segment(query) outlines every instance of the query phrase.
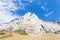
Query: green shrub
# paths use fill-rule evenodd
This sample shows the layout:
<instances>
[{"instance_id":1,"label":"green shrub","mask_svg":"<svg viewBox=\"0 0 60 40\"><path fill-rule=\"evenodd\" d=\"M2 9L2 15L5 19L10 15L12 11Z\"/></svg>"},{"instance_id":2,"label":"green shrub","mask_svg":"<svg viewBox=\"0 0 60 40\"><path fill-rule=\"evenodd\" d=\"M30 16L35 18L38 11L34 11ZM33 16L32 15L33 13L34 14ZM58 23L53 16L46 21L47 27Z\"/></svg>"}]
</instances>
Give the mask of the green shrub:
<instances>
[{"instance_id":1,"label":"green shrub","mask_svg":"<svg viewBox=\"0 0 60 40\"><path fill-rule=\"evenodd\" d=\"M0 35L4 35L6 33L0 32Z\"/></svg>"},{"instance_id":2,"label":"green shrub","mask_svg":"<svg viewBox=\"0 0 60 40\"><path fill-rule=\"evenodd\" d=\"M28 32L27 34L25 30L16 30L16 32L22 35L28 35Z\"/></svg>"}]
</instances>

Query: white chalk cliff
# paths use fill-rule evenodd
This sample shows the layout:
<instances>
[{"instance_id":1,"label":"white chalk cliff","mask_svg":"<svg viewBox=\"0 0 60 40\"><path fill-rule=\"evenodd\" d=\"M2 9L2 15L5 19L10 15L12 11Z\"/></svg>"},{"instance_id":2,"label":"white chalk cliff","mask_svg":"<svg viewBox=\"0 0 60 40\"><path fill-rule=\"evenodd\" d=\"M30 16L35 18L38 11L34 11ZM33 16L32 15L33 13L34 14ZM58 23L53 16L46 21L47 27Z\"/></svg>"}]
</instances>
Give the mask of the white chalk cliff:
<instances>
[{"instance_id":1,"label":"white chalk cliff","mask_svg":"<svg viewBox=\"0 0 60 40\"><path fill-rule=\"evenodd\" d=\"M10 21L12 22L2 24L1 26L0 24L0 30L4 30L2 29L14 31L17 30L25 30L27 33L38 34L50 33L48 32L53 33L60 33L60 22L50 21L39 19L36 15L36 14L30 12L26 12L28 13L25 13L25 15L19 18L17 18L13 20Z\"/></svg>"}]
</instances>

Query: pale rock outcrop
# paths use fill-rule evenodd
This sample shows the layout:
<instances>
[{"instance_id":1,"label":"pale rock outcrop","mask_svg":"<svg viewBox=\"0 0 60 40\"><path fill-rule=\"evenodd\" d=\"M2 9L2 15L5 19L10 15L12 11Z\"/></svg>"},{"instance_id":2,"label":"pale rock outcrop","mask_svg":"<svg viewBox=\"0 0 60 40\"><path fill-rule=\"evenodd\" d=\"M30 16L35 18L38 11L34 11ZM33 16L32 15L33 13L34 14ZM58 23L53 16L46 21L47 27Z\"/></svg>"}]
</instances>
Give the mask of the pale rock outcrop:
<instances>
[{"instance_id":1,"label":"pale rock outcrop","mask_svg":"<svg viewBox=\"0 0 60 40\"><path fill-rule=\"evenodd\" d=\"M12 31L19 30L24 30L28 33L31 34L29 33L35 34L39 34L50 33L48 32L53 33L60 33L60 22L49 21L40 19L36 16L36 14L29 12L28 11L25 15L19 18L17 18L13 20L10 21L12 22L2 24L1 26L0 24L0 30L4 30L3 29Z\"/></svg>"}]
</instances>

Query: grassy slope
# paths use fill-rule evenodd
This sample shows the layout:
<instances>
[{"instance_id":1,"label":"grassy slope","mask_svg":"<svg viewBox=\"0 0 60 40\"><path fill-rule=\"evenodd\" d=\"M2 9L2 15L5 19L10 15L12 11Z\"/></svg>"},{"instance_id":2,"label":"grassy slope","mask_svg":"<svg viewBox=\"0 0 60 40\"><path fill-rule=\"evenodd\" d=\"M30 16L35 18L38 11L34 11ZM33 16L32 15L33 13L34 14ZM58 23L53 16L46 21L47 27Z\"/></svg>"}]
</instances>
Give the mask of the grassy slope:
<instances>
[{"instance_id":1,"label":"grassy slope","mask_svg":"<svg viewBox=\"0 0 60 40\"><path fill-rule=\"evenodd\" d=\"M50 33L39 36L31 35L32 36L24 35L26 36L22 35L21 35L17 33L13 33L13 36L11 37L9 37L1 40L60 40L60 34L54 34Z\"/></svg>"}]
</instances>

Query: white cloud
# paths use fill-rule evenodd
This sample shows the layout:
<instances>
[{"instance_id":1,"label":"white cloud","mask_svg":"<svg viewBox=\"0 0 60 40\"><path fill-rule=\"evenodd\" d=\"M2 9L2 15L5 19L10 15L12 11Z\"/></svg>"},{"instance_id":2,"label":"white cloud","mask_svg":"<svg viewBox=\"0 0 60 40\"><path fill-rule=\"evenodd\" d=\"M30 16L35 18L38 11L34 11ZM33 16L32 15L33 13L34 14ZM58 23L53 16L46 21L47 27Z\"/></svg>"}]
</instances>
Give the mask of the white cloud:
<instances>
[{"instance_id":1,"label":"white cloud","mask_svg":"<svg viewBox=\"0 0 60 40\"><path fill-rule=\"evenodd\" d=\"M9 22L11 20L17 17L16 15L13 15L13 13L9 11L16 11L18 8L16 6L12 1L13 0L0 0L0 24L3 23Z\"/></svg>"},{"instance_id":2,"label":"white cloud","mask_svg":"<svg viewBox=\"0 0 60 40\"><path fill-rule=\"evenodd\" d=\"M44 10L46 10L46 7L42 5L41 8Z\"/></svg>"},{"instance_id":3,"label":"white cloud","mask_svg":"<svg viewBox=\"0 0 60 40\"><path fill-rule=\"evenodd\" d=\"M0 23L6 23L6 22L9 22L11 20L15 18L18 17L17 15L13 15L13 13L11 11L16 11L16 10L21 9L21 10L25 10L25 4L21 2L22 0L0 0ZM33 2L33 0L25 0L31 3ZM18 2L17 6L14 2ZM19 5L18 4L19 4Z\"/></svg>"},{"instance_id":4,"label":"white cloud","mask_svg":"<svg viewBox=\"0 0 60 40\"><path fill-rule=\"evenodd\" d=\"M19 2L19 5L21 5L17 8L24 10L25 10L25 5L23 3Z\"/></svg>"},{"instance_id":5,"label":"white cloud","mask_svg":"<svg viewBox=\"0 0 60 40\"><path fill-rule=\"evenodd\" d=\"M45 3L42 5L41 4L41 9L46 10L44 11L49 11L49 8L47 6L47 2L43 2Z\"/></svg>"},{"instance_id":6,"label":"white cloud","mask_svg":"<svg viewBox=\"0 0 60 40\"><path fill-rule=\"evenodd\" d=\"M54 11L50 12L46 14L45 13L45 17L46 17L54 13Z\"/></svg>"},{"instance_id":7,"label":"white cloud","mask_svg":"<svg viewBox=\"0 0 60 40\"><path fill-rule=\"evenodd\" d=\"M22 0L30 3L31 3L35 0Z\"/></svg>"},{"instance_id":8,"label":"white cloud","mask_svg":"<svg viewBox=\"0 0 60 40\"><path fill-rule=\"evenodd\" d=\"M42 5L41 8L42 9L46 11L50 11L48 10L50 9Z\"/></svg>"}]
</instances>

